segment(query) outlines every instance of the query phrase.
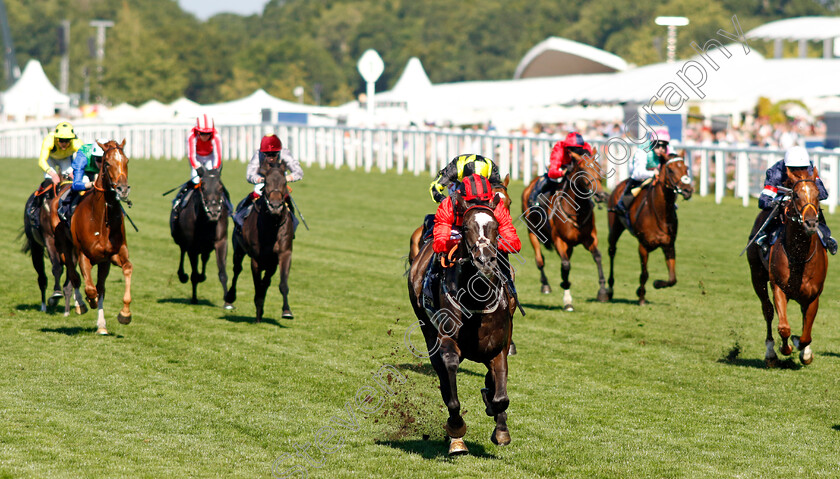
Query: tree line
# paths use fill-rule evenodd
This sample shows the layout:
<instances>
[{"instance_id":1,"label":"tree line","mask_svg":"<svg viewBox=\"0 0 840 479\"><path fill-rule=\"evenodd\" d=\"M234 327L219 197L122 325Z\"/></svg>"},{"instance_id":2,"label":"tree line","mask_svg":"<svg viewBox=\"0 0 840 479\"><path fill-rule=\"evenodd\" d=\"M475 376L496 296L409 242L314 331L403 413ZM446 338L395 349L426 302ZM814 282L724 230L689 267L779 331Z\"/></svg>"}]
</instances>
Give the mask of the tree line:
<instances>
[{"instance_id":1,"label":"tree line","mask_svg":"<svg viewBox=\"0 0 840 479\"><path fill-rule=\"evenodd\" d=\"M385 71L377 84L378 92L392 87L410 57L419 57L433 83L512 78L515 68L528 49L550 36L564 37L610 51L639 66L665 60L665 27L656 26L653 18L662 15L688 16L691 24L679 29L678 57L693 56L690 39L702 44L720 28L731 28L731 16L736 14L744 31L774 20L796 16L836 14L839 0L674 0L643 2L631 0L273 0L269 1L261 15L219 14L203 22L181 9L175 0L5 0L18 65L22 67L31 57L40 60L50 80L58 86L61 51L59 28L62 20L70 20L70 42L66 46L70 59L69 91L107 100L111 104L127 102L137 105L153 98L165 103L183 96L203 104L239 98L261 88L278 97L294 101L293 89L303 85L306 102L337 105L354 99L365 87L356 69L356 61L367 48L375 48L385 60ZM95 30L89 23L96 18L115 22L106 32L105 56L100 76L93 53ZM755 45L760 52L771 55L772 45ZM8 88L4 77L0 87Z\"/></svg>"}]
</instances>

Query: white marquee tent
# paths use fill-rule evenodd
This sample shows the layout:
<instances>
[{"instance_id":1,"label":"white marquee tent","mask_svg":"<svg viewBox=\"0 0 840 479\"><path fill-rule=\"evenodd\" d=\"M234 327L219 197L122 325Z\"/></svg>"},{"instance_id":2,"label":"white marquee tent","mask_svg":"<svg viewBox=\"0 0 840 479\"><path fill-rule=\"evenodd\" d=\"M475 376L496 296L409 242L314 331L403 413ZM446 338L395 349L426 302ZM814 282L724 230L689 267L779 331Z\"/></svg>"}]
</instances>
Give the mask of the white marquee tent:
<instances>
[{"instance_id":1,"label":"white marquee tent","mask_svg":"<svg viewBox=\"0 0 840 479\"><path fill-rule=\"evenodd\" d=\"M27 64L22 74L12 87L2 93L2 113L5 117L20 120L31 118L39 119L55 116L56 112L69 109L69 97L56 89L48 79L41 65L37 60L31 59Z\"/></svg>"}]
</instances>

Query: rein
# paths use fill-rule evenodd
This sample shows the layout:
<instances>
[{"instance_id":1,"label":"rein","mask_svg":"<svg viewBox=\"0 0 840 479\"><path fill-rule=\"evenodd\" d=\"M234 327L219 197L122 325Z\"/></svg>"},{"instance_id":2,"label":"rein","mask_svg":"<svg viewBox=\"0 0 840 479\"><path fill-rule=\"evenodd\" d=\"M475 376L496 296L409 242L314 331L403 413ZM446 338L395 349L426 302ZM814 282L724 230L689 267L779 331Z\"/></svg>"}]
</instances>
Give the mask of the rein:
<instances>
[{"instance_id":1,"label":"rein","mask_svg":"<svg viewBox=\"0 0 840 479\"><path fill-rule=\"evenodd\" d=\"M795 201L791 201L788 208L792 208L796 216L791 216L786 214L785 216L790 218L794 222L800 225L803 225L803 218L809 207L812 208L818 217L820 209L817 202L807 202L801 211L797 207ZM797 195L795 188L797 184L804 182L813 183L816 189L816 181L811 179L802 179L795 182L791 189L791 195Z\"/></svg>"}]
</instances>

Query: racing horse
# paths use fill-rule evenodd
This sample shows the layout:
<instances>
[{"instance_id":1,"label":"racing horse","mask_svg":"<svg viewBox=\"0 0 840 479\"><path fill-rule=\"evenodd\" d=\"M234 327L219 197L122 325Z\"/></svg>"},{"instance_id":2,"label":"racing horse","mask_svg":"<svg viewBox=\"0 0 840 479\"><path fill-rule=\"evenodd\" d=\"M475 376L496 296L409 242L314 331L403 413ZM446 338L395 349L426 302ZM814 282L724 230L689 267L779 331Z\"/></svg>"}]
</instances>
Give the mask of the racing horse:
<instances>
[{"instance_id":1,"label":"racing horse","mask_svg":"<svg viewBox=\"0 0 840 479\"><path fill-rule=\"evenodd\" d=\"M469 453L463 438L466 433L466 424L461 416L457 388L457 371L460 363L466 359L485 364L488 369L485 379L485 387L481 392L488 415L495 418L496 424L490 440L497 445L508 445L511 440L506 422L509 399L507 392L508 355L512 334L512 312L509 306L513 300L504 289L504 280L499 273L499 263L495 246L498 236L498 224L492 212L500 200L497 196L490 205L467 206L457 191L451 195L457 211L463 215L462 229L463 237L452 257L461 269L457 282L445 294L439 286L434 293L442 309L430 318L421 302L424 274L430 261L435 258L431 241L423 245L408 272L409 299L421 325L431 363L439 378L442 398L450 413L444 428L450 439L449 454L456 455Z\"/></svg>"},{"instance_id":2,"label":"racing horse","mask_svg":"<svg viewBox=\"0 0 840 479\"><path fill-rule=\"evenodd\" d=\"M182 204L178 212L173 208L170 217L171 236L180 248L180 258L178 270L179 282L184 283L190 280L192 284L191 304L197 304L197 285L206 279L205 272L210 253L215 251L218 270L218 276L223 288L223 298L228 293L226 267L227 245L228 211L223 185L221 179L221 168L208 170L200 166L197 170L200 181L195 187L193 192ZM184 255L188 255L193 273L188 277L184 270ZM198 266L199 256L202 260L200 273ZM232 305L225 303L225 309L232 309Z\"/></svg>"},{"instance_id":3,"label":"racing horse","mask_svg":"<svg viewBox=\"0 0 840 479\"><path fill-rule=\"evenodd\" d=\"M254 202L254 210L244 219L242 228L235 227L232 238L234 247L232 284L225 297L226 303L232 305L236 299L236 288L237 280L242 269L242 260L247 255L251 257L251 268L255 288L254 301L256 309L256 321L261 322L264 311L264 302L271 278L280 265L280 281L279 288L283 298L283 307L282 318L293 319L288 300L289 287L288 282L291 263L292 247L294 232L292 213L285 200L289 195L285 176L286 166L283 161L263 162L258 173L265 178L265 185L262 196Z\"/></svg>"},{"instance_id":4,"label":"racing horse","mask_svg":"<svg viewBox=\"0 0 840 479\"><path fill-rule=\"evenodd\" d=\"M408 259L410 265L419 252L424 237L430 228L434 215L428 215L426 221L413 232L410 238L410 247ZM493 192L501 195L504 199L504 205L509 211L510 209L511 200L507 193L507 187L510 181L510 175L506 175L501 187L494 188Z\"/></svg>"},{"instance_id":5,"label":"racing horse","mask_svg":"<svg viewBox=\"0 0 840 479\"><path fill-rule=\"evenodd\" d=\"M817 232L820 209L815 172L809 175L807 171L797 172L787 170L786 186L790 187L789 198L783 204L782 216L783 230L780 238L770 247L768 258L763 257L760 247L754 243L747 248L748 259L753 287L760 300L767 328L765 361L768 367L774 366L778 359L774 349L772 326L774 315L774 305L779 317L778 330L782 343L779 352L786 356L792 354L792 348L788 341L790 337L793 346L800 350L800 360L804 365L813 362L811 330L819 307L819 300L827 273L828 259ZM788 321L787 304L791 298L799 303L803 319L802 336L791 336L791 328ZM770 213L763 210L757 217L752 230L753 238ZM768 296L768 281L773 290L773 303Z\"/></svg>"},{"instance_id":6,"label":"racing horse","mask_svg":"<svg viewBox=\"0 0 840 479\"><path fill-rule=\"evenodd\" d=\"M681 194L686 201L692 196L693 189L687 167L684 161L685 150L679 155L671 155L670 159L661 163L657 176L650 185L639 194L628 208L629 212L631 231L636 237L639 243L639 253L641 265L640 284L637 293L640 305L646 304L645 293L645 284L648 278L647 264L649 253L657 248L663 249L669 274L669 280L655 280L653 285L656 289L674 286L677 282L675 267L675 245L678 223L676 211L676 198ZM627 179L616 187L609 198L608 209L610 272L608 280L608 297L612 300L614 280L613 272L617 241L627 226L615 211L616 203L620 201Z\"/></svg>"},{"instance_id":7,"label":"racing horse","mask_svg":"<svg viewBox=\"0 0 840 479\"><path fill-rule=\"evenodd\" d=\"M51 307L56 305L58 300L63 294L61 286L61 278L64 268L59 256L55 241L55 232L51 218L50 199L57 197L54 183L45 188L40 188L28 198L25 205L23 221L24 225L23 233L24 241L22 252L30 254L33 266L38 276L38 283L41 295L40 312L47 312L47 304ZM54 283L54 292L47 301L46 294L48 280L45 270L44 253L49 257ZM35 202L40 202L40 206L36 208L39 226L35 223L28 213Z\"/></svg>"},{"instance_id":8,"label":"racing horse","mask_svg":"<svg viewBox=\"0 0 840 479\"><path fill-rule=\"evenodd\" d=\"M91 307L98 309L97 334L107 335L104 307L105 293L105 282L112 263L122 268L125 285L122 308L116 318L123 325L131 323L131 282L133 266L129 259L124 223L124 213L120 202L125 201L129 206L128 159L123 150L125 143L125 138L121 143L111 140L105 143L96 142L104 152L99 172L92 189L83 196L70 219L69 241L63 241L62 249L71 283L75 289L81 284L75 265L77 260L84 280L85 295ZM98 264L96 284L93 280L92 268Z\"/></svg>"},{"instance_id":9,"label":"racing horse","mask_svg":"<svg viewBox=\"0 0 840 479\"><path fill-rule=\"evenodd\" d=\"M570 289L569 275L571 266L570 259L575 246L582 245L590 252L597 266L599 278L599 288L597 299L603 302L609 299L607 293L596 231L593 199L598 202L604 202L608 197L601 184L602 173L596 158L587 155L583 156L570 151L572 162L563 177L561 186L550 198L546 204L546 208L528 207L528 200L539 178L535 178L522 193L522 207L528 226L529 238L535 253L535 261L540 273L541 291L546 294L550 293L551 289L544 271L544 260L541 249L541 244L549 250L553 247L561 258L562 287L564 291L564 311L574 311Z\"/></svg>"}]
</instances>

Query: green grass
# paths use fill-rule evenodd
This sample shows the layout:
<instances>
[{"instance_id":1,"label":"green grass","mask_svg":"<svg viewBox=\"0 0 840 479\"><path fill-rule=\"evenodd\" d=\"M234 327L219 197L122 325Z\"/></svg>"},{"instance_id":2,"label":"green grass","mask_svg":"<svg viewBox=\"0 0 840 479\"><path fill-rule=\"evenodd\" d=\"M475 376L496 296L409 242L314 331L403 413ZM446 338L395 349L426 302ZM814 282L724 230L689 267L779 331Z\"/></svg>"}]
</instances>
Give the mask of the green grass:
<instances>
[{"instance_id":1,"label":"green grass","mask_svg":"<svg viewBox=\"0 0 840 479\"><path fill-rule=\"evenodd\" d=\"M2 160L0 248L0 345L0 477L270 477L274 460L306 448L333 417L347 418L345 407L383 364L395 365L408 379L378 412L358 415L356 431L334 426L339 433L325 444L342 446L328 456L309 448L319 468L291 456L280 465L308 467L309 477L470 477L689 478L840 477L840 401L837 394L840 351L836 268L831 268L814 330L814 364L801 368L797 357L777 369L764 369L764 323L750 283L746 259L738 257L757 209L740 207L733 199L716 206L709 197L680 202L680 232L677 244L678 285L668 290L648 290L648 307L633 305L639 272L635 239L625 235L619 244L615 303L598 304L595 266L586 250L578 249L572 259L572 286L577 313L561 312L560 261L554 252L547 253L547 270L555 293L542 296L528 241L516 280L528 316L515 318L515 338L520 354L510 359L509 422L513 443L502 449L489 442L494 421L484 415L480 396L485 366L463 363L458 385L472 456L448 459L442 426L446 416L431 367L409 354L402 337L414 320L403 275L409 234L433 206L427 195L429 177L311 168L293 192L312 230L298 229L290 283L294 320L280 320L281 302L276 276L266 302L266 322L254 325L253 287L247 266L241 277L237 310L225 313L212 259L198 305L186 304L190 289L176 278L178 253L167 226L169 199L159 195L188 176L184 162L133 160L130 165L134 219L141 232L128 232L131 258L134 263L132 324L120 326L115 319L123 286L119 269L110 270L106 308L110 337L95 336L95 315L40 314L36 276L17 239L24 200L41 176L34 161ZM225 165L226 183L236 200L248 191L242 164ZM651 254L651 280L667 276L660 251ZM597 215L606 259L606 221L603 209ZM523 185L515 183L511 194L518 197ZM829 217L829 225L838 230L838 217ZM795 335L802 324L793 314Z\"/></svg>"}]
</instances>

